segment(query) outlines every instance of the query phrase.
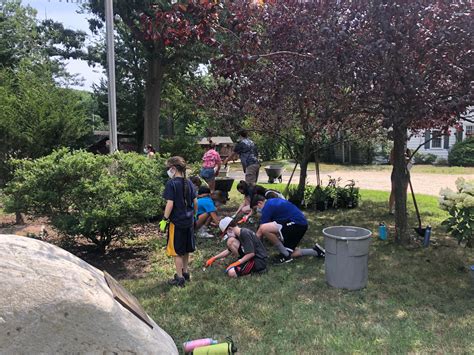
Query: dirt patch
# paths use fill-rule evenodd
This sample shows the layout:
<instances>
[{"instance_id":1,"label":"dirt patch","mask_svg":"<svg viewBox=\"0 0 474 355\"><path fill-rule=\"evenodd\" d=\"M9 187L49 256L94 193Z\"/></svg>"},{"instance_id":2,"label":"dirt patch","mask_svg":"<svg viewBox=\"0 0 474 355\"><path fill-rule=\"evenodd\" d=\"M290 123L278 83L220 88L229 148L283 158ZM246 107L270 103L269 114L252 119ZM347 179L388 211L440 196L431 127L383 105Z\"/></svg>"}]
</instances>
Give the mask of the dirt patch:
<instances>
[{"instance_id":1,"label":"dirt patch","mask_svg":"<svg viewBox=\"0 0 474 355\"><path fill-rule=\"evenodd\" d=\"M73 243L71 240L63 238L51 227L47 223L47 219L39 219L25 218L25 224L19 225L15 225L15 215L2 215L0 218L0 234L12 234L39 239L58 246L66 250L99 269L106 271L117 279L130 279L141 278L151 270L154 251L152 242L158 238L163 238L156 225L152 223L134 226L131 232L133 239L128 239L113 242L108 248L105 255L101 254L93 243L84 238L76 238Z\"/></svg>"}]
</instances>

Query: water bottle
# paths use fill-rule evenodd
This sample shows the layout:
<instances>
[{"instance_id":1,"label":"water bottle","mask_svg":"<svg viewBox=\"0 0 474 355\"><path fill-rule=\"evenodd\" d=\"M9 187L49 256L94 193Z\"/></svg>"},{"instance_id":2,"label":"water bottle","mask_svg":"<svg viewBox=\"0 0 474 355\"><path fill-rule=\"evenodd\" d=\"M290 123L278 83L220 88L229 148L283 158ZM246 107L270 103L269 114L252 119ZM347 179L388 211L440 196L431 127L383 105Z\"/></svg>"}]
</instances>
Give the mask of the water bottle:
<instances>
[{"instance_id":1,"label":"water bottle","mask_svg":"<svg viewBox=\"0 0 474 355\"><path fill-rule=\"evenodd\" d=\"M428 225L426 228L424 236L423 245L425 248L429 246L430 242L431 230L431 226Z\"/></svg>"},{"instance_id":2,"label":"water bottle","mask_svg":"<svg viewBox=\"0 0 474 355\"><path fill-rule=\"evenodd\" d=\"M219 343L217 341L210 338L202 338L204 339L199 339L186 342L183 344L183 348L186 354L191 352L195 349L199 347L207 346Z\"/></svg>"},{"instance_id":3,"label":"water bottle","mask_svg":"<svg viewBox=\"0 0 474 355\"><path fill-rule=\"evenodd\" d=\"M382 240L387 240L387 230L386 226L384 222L381 222L379 225L379 239Z\"/></svg>"}]
</instances>

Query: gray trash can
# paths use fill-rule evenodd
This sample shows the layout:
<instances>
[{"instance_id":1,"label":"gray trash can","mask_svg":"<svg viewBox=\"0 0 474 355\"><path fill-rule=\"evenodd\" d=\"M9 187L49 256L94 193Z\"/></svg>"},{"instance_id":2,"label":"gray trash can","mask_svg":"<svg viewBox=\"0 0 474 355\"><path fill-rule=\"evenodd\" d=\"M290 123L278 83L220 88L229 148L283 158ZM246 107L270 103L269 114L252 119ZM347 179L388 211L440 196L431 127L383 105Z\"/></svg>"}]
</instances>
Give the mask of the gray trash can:
<instances>
[{"instance_id":1,"label":"gray trash can","mask_svg":"<svg viewBox=\"0 0 474 355\"><path fill-rule=\"evenodd\" d=\"M326 282L333 287L354 290L360 289L366 287L368 276L368 258L369 246L372 234L370 230L358 227L348 226L332 226L324 229L326 257L325 258L325 268Z\"/></svg>"}]
</instances>

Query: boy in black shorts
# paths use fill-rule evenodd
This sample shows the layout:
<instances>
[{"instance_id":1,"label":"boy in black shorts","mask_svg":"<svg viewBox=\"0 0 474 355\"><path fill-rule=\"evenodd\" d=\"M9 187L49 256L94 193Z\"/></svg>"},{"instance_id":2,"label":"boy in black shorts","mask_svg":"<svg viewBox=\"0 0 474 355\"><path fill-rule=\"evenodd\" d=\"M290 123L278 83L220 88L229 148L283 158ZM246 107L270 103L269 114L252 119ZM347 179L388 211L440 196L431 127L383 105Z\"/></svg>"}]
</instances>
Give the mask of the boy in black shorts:
<instances>
[{"instance_id":1,"label":"boy in black shorts","mask_svg":"<svg viewBox=\"0 0 474 355\"><path fill-rule=\"evenodd\" d=\"M168 255L174 257L176 272L173 279L169 280L168 283L173 286L184 287L186 281L190 281L190 276L188 268L189 260L189 254L195 250L194 227L194 216L197 212L197 201L193 185L190 180L186 179L186 163L182 157L175 156L168 159L167 164L168 169L167 173L170 178L167 182L164 189L163 196L166 202L163 220L160 223L160 231L165 232L168 226L168 233L167 246L166 250Z\"/></svg>"},{"instance_id":2,"label":"boy in black shorts","mask_svg":"<svg viewBox=\"0 0 474 355\"><path fill-rule=\"evenodd\" d=\"M276 261L277 264L291 262L295 257L310 256L325 257L325 251L318 243L311 249L303 249L297 248L297 246L305 234L308 228L308 223L303 213L297 207L287 200L279 198L267 199L263 196L259 195L255 195L252 200L252 208L256 208L257 212L261 212L260 225L256 233L257 237L262 238L264 237L271 242L280 253Z\"/></svg>"},{"instance_id":3,"label":"boy in black shorts","mask_svg":"<svg viewBox=\"0 0 474 355\"><path fill-rule=\"evenodd\" d=\"M222 232L227 234L227 249L207 260L206 267L210 266L217 260L228 256L232 254L239 259L231 264L225 269L228 276L234 278L251 274L257 272L263 272L266 268L267 253L260 239L258 239L254 232L248 229L238 227L236 221L229 217L225 217L220 221L219 226Z\"/></svg>"}]
</instances>

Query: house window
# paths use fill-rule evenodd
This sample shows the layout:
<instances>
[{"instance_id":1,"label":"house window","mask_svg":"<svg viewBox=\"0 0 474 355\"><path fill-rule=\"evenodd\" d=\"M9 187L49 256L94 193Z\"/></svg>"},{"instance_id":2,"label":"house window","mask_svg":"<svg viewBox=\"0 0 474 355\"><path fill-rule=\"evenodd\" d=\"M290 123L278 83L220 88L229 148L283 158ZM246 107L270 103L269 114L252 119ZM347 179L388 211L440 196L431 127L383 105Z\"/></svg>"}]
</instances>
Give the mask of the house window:
<instances>
[{"instance_id":1,"label":"house window","mask_svg":"<svg viewBox=\"0 0 474 355\"><path fill-rule=\"evenodd\" d=\"M433 139L431 142L431 148L441 148L442 146L442 136L440 131L433 131L432 133L434 138Z\"/></svg>"},{"instance_id":2,"label":"house window","mask_svg":"<svg viewBox=\"0 0 474 355\"><path fill-rule=\"evenodd\" d=\"M474 125L469 125L464 128L466 128L465 133L466 131L466 137L469 137L474 135Z\"/></svg>"}]
</instances>

